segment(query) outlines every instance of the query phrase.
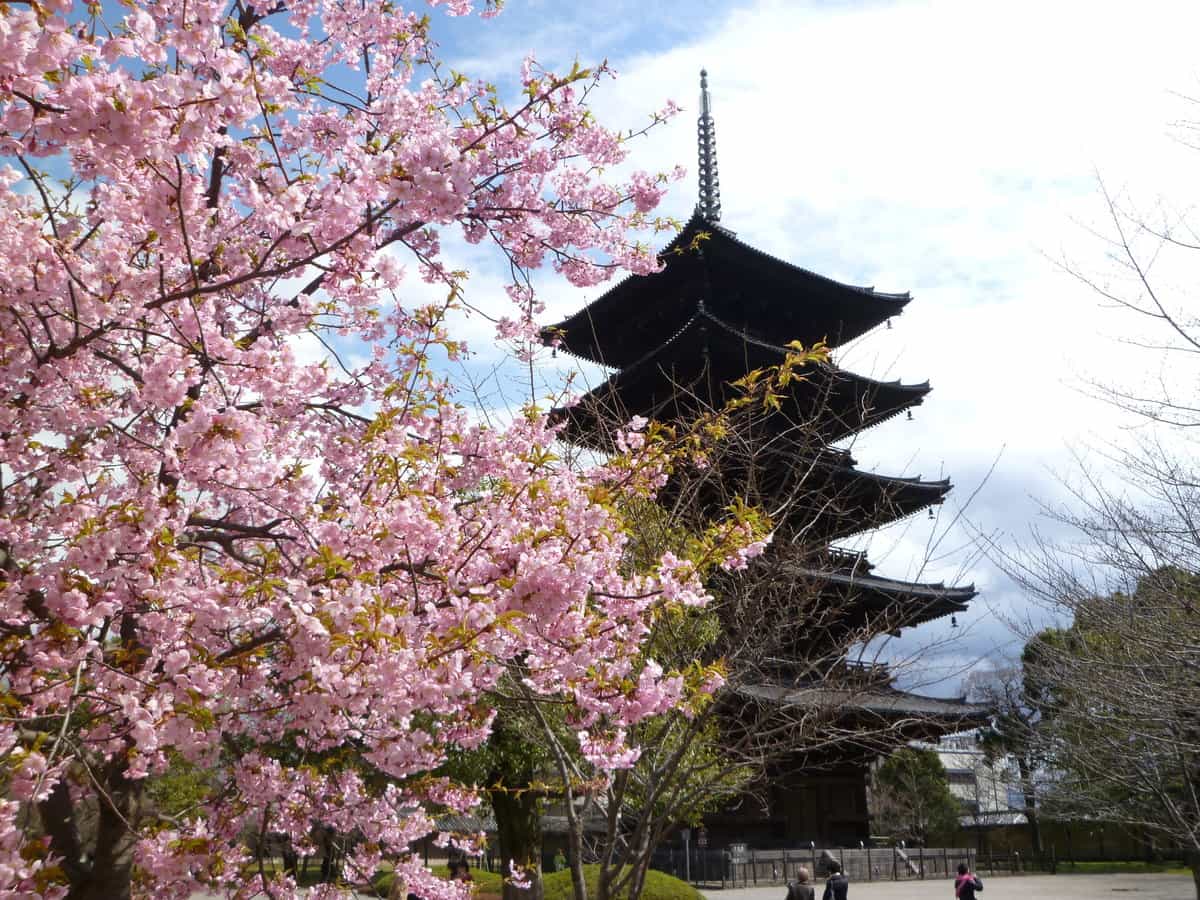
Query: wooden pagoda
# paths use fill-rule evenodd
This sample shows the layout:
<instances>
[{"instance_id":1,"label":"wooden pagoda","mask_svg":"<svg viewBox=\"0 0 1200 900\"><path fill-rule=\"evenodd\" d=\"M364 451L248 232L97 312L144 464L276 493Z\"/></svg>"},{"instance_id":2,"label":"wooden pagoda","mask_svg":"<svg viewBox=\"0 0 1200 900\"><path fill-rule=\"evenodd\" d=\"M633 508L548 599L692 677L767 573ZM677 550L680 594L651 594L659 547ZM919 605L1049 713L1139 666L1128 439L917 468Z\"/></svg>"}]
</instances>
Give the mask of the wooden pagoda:
<instances>
[{"instance_id":1,"label":"wooden pagoda","mask_svg":"<svg viewBox=\"0 0 1200 900\"><path fill-rule=\"evenodd\" d=\"M543 331L546 340L566 352L616 371L572 408L560 411L566 441L601 451L607 450L613 425L636 415L665 422L682 422L735 396L731 384L752 370L781 365L793 340L810 347L821 341L834 350L900 314L911 297L841 283L754 249L721 224L714 127L705 72L701 72L700 195L695 213L661 255L666 264L657 275L628 277L575 314ZM778 412L757 424L759 445L781 461L757 476L754 490L763 504L793 488L796 470L804 472L804 502L791 509L776 533L776 541L803 538L815 551L804 557L805 577L827 602L853 614L840 617L847 630L871 617L886 615L890 633L965 610L975 588L905 582L876 575L864 555L836 549L835 542L941 504L951 487L950 481L885 476L858 469L851 454L836 444L922 404L930 383L881 382L827 364L811 370L791 384ZM869 838L862 757L825 764L818 772L787 772L767 809L709 820L713 847L733 840L759 846L793 845L797 841L852 845ZM960 702L911 695L877 677L869 690L855 692L845 715L911 721L912 728L896 730L897 742L959 730L983 719L984 710ZM752 687L756 698L794 703L822 686L788 681L786 660L779 679Z\"/></svg>"}]
</instances>

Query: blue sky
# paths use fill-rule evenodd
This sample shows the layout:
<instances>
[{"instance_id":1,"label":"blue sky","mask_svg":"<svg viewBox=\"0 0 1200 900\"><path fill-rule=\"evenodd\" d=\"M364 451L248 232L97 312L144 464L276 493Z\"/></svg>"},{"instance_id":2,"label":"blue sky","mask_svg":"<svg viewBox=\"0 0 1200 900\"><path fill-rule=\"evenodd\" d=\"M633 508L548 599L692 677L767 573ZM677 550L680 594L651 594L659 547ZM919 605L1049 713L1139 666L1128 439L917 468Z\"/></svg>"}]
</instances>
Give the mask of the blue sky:
<instances>
[{"instance_id":1,"label":"blue sky","mask_svg":"<svg viewBox=\"0 0 1200 900\"><path fill-rule=\"evenodd\" d=\"M1015 2L1000 5L964 0L874 2L571 2L511 0L495 22L435 17L434 33L454 68L509 86L527 51L552 67L608 59L622 76L596 96L595 111L609 125L638 126L669 97L688 110L672 124L634 147L632 164L652 171L694 165L698 69L708 67L712 87L726 226L769 252L835 278L915 295L892 330L881 329L841 351L843 366L877 377L932 381L934 391L912 422L894 421L863 435L852 448L862 465L884 473L952 477L958 487L935 523L920 517L874 535L867 543L882 575L975 582L982 594L954 633L946 622L921 629L901 642L906 649L952 637L924 670L938 693L954 692L964 669L1019 650L1007 623L1039 615L995 566L972 551L972 537L981 531L1012 547L1037 528L1054 532L1039 510L1067 499L1058 477L1072 473L1076 450L1122 436L1127 419L1086 395L1089 378L1132 384L1154 375L1154 362L1119 343L1139 324L1108 308L1057 264L1065 259L1104 281L1112 275L1105 245L1090 232L1105 216L1096 177L1150 209L1184 200L1195 187L1196 152L1180 144L1174 123L1193 115L1197 87L1191 40L1200 30L1200 11L1181 3ZM499 312L503 275L486 256L450 241L446 245L473 272L469 300ZM535 281L552 322L594 298L542 272ZM503 372L482 386L483 405L496 408L524 395L517 380ZM665 211L685 219L695 202L694 177L674 189ZM462 327L484 349L490 326L478 318ZM490 372L494 359L485 351L469 371L479 378ZM566 363L546 359L540 372L553 384Z\"/></svg>"}]
</instances>

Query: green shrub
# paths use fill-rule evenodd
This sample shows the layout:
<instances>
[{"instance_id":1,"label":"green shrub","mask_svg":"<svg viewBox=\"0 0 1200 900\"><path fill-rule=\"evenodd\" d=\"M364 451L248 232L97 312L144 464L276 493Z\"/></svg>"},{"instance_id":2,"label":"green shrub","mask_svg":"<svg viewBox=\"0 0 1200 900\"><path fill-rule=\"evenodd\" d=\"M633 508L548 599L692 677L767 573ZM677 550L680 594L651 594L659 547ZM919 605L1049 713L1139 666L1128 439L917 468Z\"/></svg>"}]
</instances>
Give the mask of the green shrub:
<instances>
[{"instance_id":1,"label":"green shrub","mask_svg":"<svg viewBox=\"0 0 1200 900\"><path fill-rule=\"evenodd\" d=\"M651 870L647 872L642 894L642 900L701 900L701 896L697 890L685 882L661 872ZM543 875L545 900L574 900L570 870ZM597 888L598 874L598 866L588 865L583 868L589 896L593 896Z\"/></svg>"},{"instance_id":2,"label":"green shrub","mask_svg":"<svg viewBox=\"0 0 1200 900\"><path fill-rule=\"evenodd\" d=\"M1126 873L1139 874L1157 874L1161 873L1183 875L1192 873L1182 862L1165 861L1153 863L1138 861L1116 861L1072 862L1060 860L1058 862L1058 870L1060 874L1122 874Z\"/></svg>"},{"instance_id":3,"label":"green shrub","mask_svg":"<svg viewBox=\"0 0 1200 900\"><path fill-rule=\"evenodd\" d=\"M477 894L490 894L499 895L502 891L503 878L499 873L491 872L482 869L472 868L471 873ZM380 872L373 881L372 887L375 892L381 896L385 896L390 889L393 877L392 871ZM440 878L448 879L450 874L447 865L437 865L430 867L433 874Z\"/></svg>"}]
</instances>

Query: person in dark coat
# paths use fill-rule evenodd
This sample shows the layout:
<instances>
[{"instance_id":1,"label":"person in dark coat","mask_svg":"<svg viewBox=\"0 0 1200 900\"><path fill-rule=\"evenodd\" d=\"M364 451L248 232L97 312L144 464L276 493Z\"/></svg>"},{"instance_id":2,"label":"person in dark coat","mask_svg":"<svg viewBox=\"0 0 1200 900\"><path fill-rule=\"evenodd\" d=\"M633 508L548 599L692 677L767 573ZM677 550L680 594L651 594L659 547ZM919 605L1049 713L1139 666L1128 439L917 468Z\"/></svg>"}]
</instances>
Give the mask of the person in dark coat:
<instances>
[{"instance_id":1,"label":"person in dark coat","mask_svg":"<svg viewBox=\"0 0 1200 900\"><path fill-rule=\"evenodd\" d=\"M976 900L976 891L983 891L983 885L978 876L970 872L967 864L963 863L957 866L958 875L955 881L955 897L959 900Z\"/></svg>"},{"instance_id":2,"label":"person in dark coat","mask_svg":"<svg viewBox=\"0 0 1200 900\"><path fill-rule=\"evenodd\" d=\"M796 880L788 884L787 896L785 900L815 900L815 895L813 887L809 884L810 876L808 869L802 866L796 871Z\"/></svg>"},{"instance_id":3,"label":"person in dark coat","mask_svg":"<svg viewBox=\"0 0 1200 900\"><path fill-rule=\"evenodd\" d=\"M835 861L829 864L830 876L827 880L822 900L847 900L848 892L848 878L842 873L840 863Z\"/></svg>"}]
</instances>

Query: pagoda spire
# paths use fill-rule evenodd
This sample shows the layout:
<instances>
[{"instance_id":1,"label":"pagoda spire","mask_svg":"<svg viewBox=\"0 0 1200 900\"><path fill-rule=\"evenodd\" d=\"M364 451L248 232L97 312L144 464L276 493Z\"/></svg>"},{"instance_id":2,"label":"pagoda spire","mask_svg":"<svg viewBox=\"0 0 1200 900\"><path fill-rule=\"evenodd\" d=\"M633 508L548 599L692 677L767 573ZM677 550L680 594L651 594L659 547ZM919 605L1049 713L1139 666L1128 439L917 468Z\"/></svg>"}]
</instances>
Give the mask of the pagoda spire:
<instances>
[{"instance_id":1,"label":"pagoda spire","mask_svg":"<svg viewBox=\"0 0 1200 900\"><path fill-rule=\"evenodd\" d=\"M711 112L711 99L709 94L706 69L701 69L701 80L700 116L698 121L699 193L697 212L710 222L715 223L720 220L721 212L720 191L716 152L715 125Z\"/></svg>"}]
</instances>

